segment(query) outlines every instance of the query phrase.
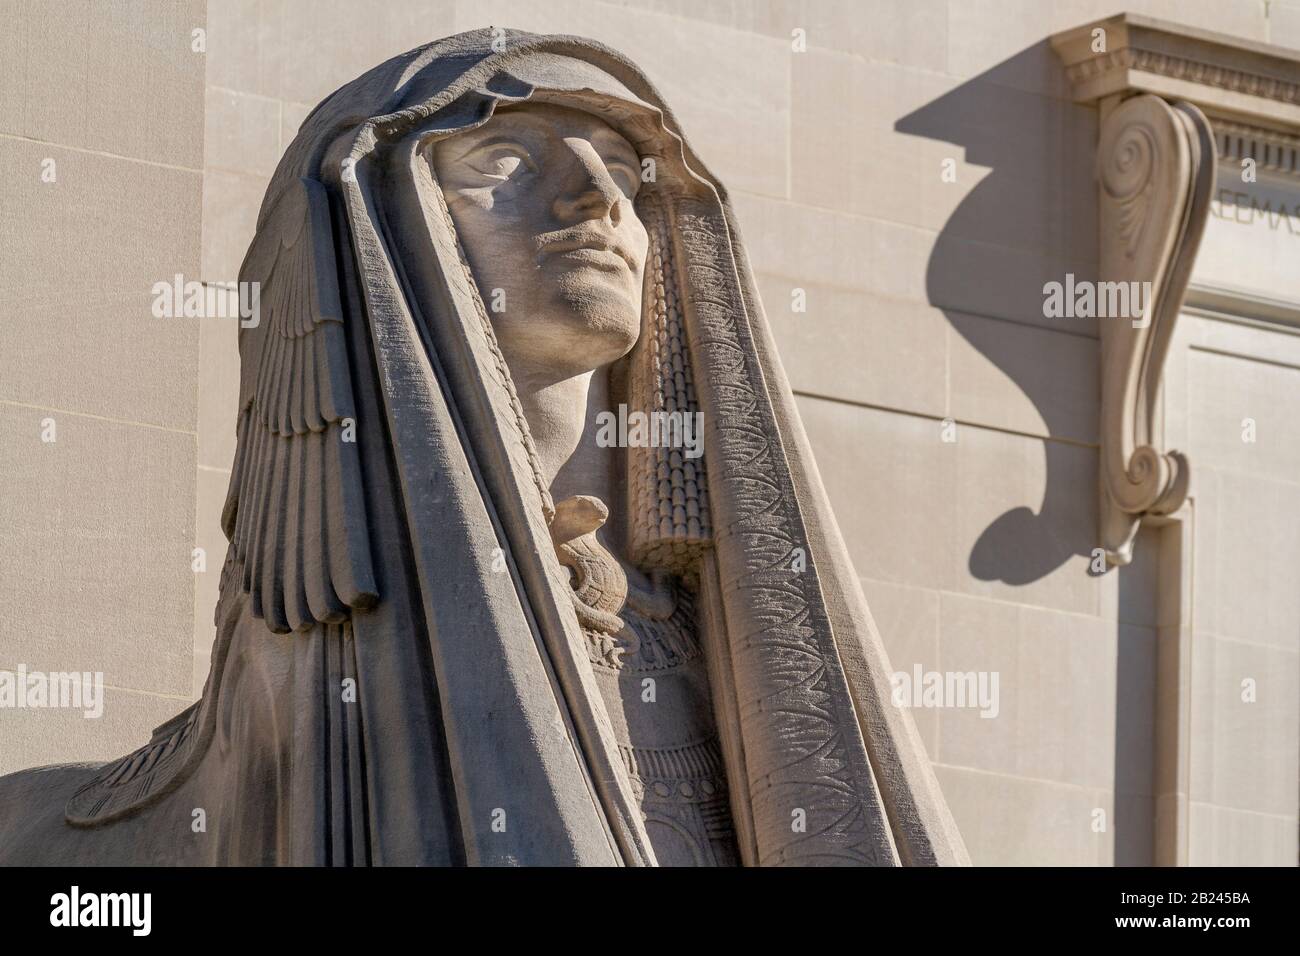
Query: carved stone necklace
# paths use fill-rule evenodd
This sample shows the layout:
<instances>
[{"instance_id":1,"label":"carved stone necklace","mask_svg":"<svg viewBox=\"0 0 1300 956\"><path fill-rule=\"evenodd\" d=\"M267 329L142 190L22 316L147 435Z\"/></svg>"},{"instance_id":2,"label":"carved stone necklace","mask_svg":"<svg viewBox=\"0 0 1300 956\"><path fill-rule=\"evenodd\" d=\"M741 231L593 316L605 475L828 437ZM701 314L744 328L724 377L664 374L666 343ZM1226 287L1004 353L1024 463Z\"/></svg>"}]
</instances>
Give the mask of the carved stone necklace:
<instances>
[{"instance_id":1,"label":"carved stone necklace","mask_svg":"<svg viewBox=\"0 0 1300 956\"><path fill-rule=\"evenodd\" d=\"M712 710L706 665L699 645L694 600L666 571L654 571L646 583L598 541L595 533L608 518L608 509L595 497L577 496L556 503L552 532L560 562L572 572L573 598L594 672L660 865L735 865L738 861L723 764Z\"/></svg>"}]
</instances>

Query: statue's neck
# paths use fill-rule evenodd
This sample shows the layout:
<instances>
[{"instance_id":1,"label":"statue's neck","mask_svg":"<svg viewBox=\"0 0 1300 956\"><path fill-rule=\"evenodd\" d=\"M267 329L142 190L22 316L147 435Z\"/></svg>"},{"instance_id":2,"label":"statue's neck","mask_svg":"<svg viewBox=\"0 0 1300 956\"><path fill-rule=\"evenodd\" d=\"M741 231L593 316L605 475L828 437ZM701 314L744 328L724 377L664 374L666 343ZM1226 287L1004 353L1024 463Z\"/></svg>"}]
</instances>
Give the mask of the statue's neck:
<instances>
[{"instance_id":1,"label":"statue's neck","mask_svg":"<svg viewBox=\"0 0 1300 956\"><path fill-rule=\"evenodd\" d=\"M575 495L590 495L598 498L609 508L611 515L599 536L613 546L622 522L622 501L615 493L616 449L599 447L596 441L598 413L610 409L608 367L582 372L557 381L550 381L548 376L530 374L526 362L508 362L537 453L542 476L557 502Z\"/></svg>"}]
</instances>

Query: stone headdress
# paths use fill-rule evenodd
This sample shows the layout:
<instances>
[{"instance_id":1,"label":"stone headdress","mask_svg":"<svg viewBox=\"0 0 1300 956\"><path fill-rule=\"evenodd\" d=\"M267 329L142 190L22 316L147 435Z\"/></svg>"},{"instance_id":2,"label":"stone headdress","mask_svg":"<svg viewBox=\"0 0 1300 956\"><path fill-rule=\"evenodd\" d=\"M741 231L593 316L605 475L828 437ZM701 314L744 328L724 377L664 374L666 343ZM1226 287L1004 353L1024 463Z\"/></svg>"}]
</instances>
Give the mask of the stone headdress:
<instances>
[{"instance_id":1,"label":"stone headdress","mask_svg":"<svg viewBox=\"0 0 1300 956\"><path fill-rule=\"evenodd\" d=\"M236 459L223 521L231 542L217 617L218 642L204 699L73 797L68 819L86 827L129 816L182 785L231 788L232 766L245 781L238 840L224 858L305 862L646 864L655 862L587 662L570 584L547 529L555 514L514 388L428 158L432 142L486 122L498 105L539 100L591 111L619 129L656 170L637 200L651 238L642 337L626 364L626 401L632 409L704 413L703 458L692 460L669 448L629 448L625 473L631 554L644 570L671 572L695 589L741 856L747 863L964 863L965 852L909 715L891 704L888 665L828 504L767 326L725 190L688 146L671 112L637 67L591 40L483 30L442 40L385 63L329 96L305 121L270 184L240 279L261 282L261 324L241 332L242 374ZM258 801L278 807L271 823L252 820ZM351 680L356 702L338 700Z\"/></svg>"}]
</instances>

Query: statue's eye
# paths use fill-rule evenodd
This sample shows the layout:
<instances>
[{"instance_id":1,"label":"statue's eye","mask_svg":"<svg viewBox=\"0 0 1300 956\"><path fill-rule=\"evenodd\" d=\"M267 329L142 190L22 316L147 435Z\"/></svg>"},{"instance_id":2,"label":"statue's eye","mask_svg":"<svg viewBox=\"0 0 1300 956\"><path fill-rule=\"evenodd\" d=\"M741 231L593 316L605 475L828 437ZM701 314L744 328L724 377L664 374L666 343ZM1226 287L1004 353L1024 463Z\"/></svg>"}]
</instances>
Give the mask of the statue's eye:
<instances>
[{"instance_id":1,"label":"statue's eye","mask_svg":"<svg viewBox=\"0 0 1300 956\"><path fill-rule=\"evenodd\" d=\"M612 160L605 167L628 199L634 199L641 188L641 170L620 160Z\"/></svg>"},{"instance_id":2,"label":"statue's eye","mask_svg":"<svg viewBox=\"0 0 1300 956\"><path fill-rule=\"evenodd\" d=\"M471 159L471 165L480 173L489 178L505 181L521 173L532 166L531 161L523 147L512 144L496 144L481 151Z\"/></svg>"}]
</instances>

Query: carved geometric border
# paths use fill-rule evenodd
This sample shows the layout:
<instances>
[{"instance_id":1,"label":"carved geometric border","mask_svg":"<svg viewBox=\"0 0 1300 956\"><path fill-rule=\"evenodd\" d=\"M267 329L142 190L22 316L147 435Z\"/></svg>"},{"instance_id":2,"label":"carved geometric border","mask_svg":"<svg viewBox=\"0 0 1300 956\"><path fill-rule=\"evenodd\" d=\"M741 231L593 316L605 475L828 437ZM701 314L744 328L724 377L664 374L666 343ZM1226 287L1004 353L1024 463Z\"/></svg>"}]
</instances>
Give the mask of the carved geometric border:
<instances>
[{"instance_id":1,"label":"carved geometric border","mask_svg":"<svg viewBox=\"0 0 1300 956\"><path fill-rule=\"evenodd\" d=\"M1284 103L1300 104L1300 81L1289 81L1265 74L1227 67L1213 63L1135 47L1127 47L1075 63L1067 67L1067 75L1073 85L1079 86L1106 73L1131 69Z\"/></svg>"}]
</instances>

